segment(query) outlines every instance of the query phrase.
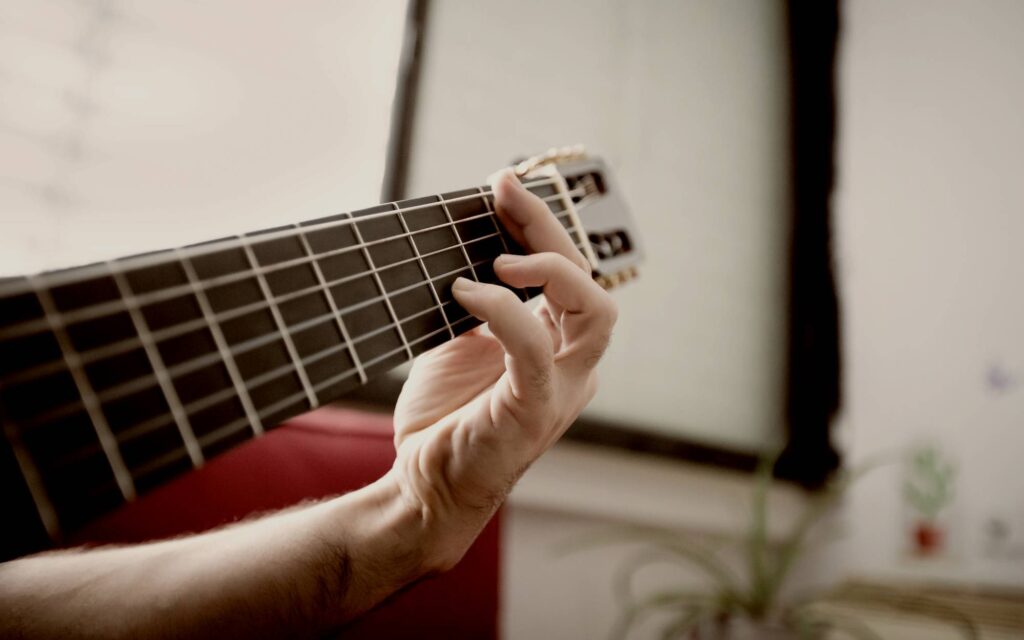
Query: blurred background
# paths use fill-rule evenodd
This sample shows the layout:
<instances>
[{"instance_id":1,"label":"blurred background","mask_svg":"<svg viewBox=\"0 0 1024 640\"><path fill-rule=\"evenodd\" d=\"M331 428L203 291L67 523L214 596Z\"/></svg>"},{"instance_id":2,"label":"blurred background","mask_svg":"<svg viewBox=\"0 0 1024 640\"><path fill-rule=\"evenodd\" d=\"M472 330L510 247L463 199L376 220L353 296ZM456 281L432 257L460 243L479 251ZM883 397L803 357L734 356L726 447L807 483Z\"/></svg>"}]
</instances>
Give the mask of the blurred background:
<instances>
[{"instance_id":1,"label":"blurred background","mask_svg":"<svg viewBox=\"0 0 1024 640\"><path fill-rule=\"evenodd\" d=\"M300 2L127 3L114 0L43 0L0 5L0 274L11 275L69 266L303 220L392 200L474 186L500 166L555 145L582 143L606 160L637 220L646 256L639 279L614 292L622 311L611 350L601 366L602 388L571 435L531 469L511 497L501 520L498 629L504 638L592 638L607 634L628 604L614 586L648 542L587 546L594 533L625 525L655 528L673 539L708 545L747 582L757 460L784 452L765 502L767 556L776 557L805 512L828 496L830 508L783 593L832 593L839 585L858 596L829 606L889 637L961 637L964 617L985 637L1022 637L1024 574L1024 303L1024 187L1019 175L1024 164L1024 5L1014 0L843 0L839 3L759 0ZM635 578L641 589L709 590L706 568L671 562L646 566ZM676 603L631 627L631 637L656 637L683 605ZM349 402L382 412L402 374ZM882 463L833 495L827 480L876 460Z\"/></svg>"}]
</instances>

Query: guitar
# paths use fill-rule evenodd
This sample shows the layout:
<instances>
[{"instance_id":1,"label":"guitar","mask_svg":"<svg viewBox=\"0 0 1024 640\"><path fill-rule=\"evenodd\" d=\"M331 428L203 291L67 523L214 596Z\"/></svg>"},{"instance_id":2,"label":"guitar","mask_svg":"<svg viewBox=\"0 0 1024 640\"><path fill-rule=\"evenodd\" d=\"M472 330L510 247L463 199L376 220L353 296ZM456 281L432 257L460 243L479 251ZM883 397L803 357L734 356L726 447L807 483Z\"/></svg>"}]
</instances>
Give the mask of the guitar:
<instances>
[{"instance_id":1,"label":"guitar","mask_svg":"<svg viewBox=\"0 0 1024 640\"><path fill-rule=\"evenodd\" d=\"M37 275L0 280L0 421L3 427L3 513L9 517L31 504L32 530L44 531L53 542L95 517L294 416L330 402L363 383L481 324L454 301L449 286L459 276L502 285L490 267L499 253L522 252L496 218L491 190L479 187L393 203L190 246ZM544 201L591 264L594 276L606 288L634 277L641 253L634 223L604 162L568 147L522 162L515 168L524 186ZM540 291L515 291L524 301Z\"/></svg>"}]
</instances>

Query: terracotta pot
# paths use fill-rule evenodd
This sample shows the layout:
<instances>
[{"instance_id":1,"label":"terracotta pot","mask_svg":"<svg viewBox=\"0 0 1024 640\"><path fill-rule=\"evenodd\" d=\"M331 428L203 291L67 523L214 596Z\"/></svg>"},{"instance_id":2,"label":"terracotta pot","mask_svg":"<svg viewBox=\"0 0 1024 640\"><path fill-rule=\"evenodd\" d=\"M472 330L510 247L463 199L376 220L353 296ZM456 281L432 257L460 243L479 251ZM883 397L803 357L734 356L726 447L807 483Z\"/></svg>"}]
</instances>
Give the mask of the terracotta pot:
<instances>
[{"instance_id":1,"label":"terracotta pot","mask_svg":"<svg viewBox=\"0 0 1024 640\"><path fill-rule=\"evenodd\" d=\"M914 531L914 537L917 552L923 555L931 555L937 553L942 550L944 538L944 531L939 527L930 522L918 522Z\"/></svg>"}]
</instances>

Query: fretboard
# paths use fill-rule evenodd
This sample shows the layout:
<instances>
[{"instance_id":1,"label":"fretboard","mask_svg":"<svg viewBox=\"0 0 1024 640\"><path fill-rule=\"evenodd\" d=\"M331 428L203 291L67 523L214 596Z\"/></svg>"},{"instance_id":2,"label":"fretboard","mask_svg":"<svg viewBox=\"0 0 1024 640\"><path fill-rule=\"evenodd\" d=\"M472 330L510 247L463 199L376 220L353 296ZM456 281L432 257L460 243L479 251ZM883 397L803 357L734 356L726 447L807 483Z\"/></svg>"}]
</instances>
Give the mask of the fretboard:
<instances>
[{"instance_id":1,"label":"fretboard","mask_svg":"<svg viewBox=\"0 0 1024 640\"><path fill-rule=\"evenodd\" d=\"M500 253L520 251L497 219L490 190L484 187L387 204L242 236L0 283L0 413L5 435L45 527L53 534L69 530L135 496L292 417L337 399L362 383L480 324L453 300L449 288L458 276L499 284L491 264ZM537 179L526 186L545 200L579 245L585 240L571 212L570 194L554 180Z\"/></svg>"}]
</instances>

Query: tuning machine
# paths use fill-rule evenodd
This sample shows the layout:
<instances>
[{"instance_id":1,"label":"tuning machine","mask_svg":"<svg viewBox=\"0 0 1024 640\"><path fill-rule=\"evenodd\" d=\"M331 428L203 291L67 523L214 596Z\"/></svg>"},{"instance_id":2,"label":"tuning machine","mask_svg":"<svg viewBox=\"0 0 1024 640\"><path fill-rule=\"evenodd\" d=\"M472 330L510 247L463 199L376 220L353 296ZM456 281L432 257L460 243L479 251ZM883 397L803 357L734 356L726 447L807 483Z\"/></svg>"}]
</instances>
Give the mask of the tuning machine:
<instances>
[{"instance_id":1,"label":"tuning machine","mask_svg":"<svg viewBox=\"0 0 1024 640\"><path fill-rule=\"evenodd\" d=\"M521 178L529 174L535 170L543 166L584 159L587 155L583 144L557 148L553 147L544 153L539 155L534 156L517 163L514 168L515 174Z\"/></svg>"},{"instance_id":2,"label":"tuning machine","mask_svg":"<svg viewBox=\"0 0 1024 640\"><path fill-rule=\"evenodd\" d=\"M638 270L635 266L631 266L621 271L613 273L597 275L594 280L604 289L609 290L613 288L637 278L639 274Z\"/></svg>"}]
</instances>

